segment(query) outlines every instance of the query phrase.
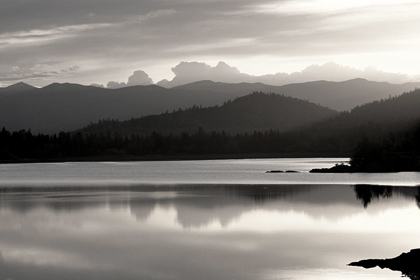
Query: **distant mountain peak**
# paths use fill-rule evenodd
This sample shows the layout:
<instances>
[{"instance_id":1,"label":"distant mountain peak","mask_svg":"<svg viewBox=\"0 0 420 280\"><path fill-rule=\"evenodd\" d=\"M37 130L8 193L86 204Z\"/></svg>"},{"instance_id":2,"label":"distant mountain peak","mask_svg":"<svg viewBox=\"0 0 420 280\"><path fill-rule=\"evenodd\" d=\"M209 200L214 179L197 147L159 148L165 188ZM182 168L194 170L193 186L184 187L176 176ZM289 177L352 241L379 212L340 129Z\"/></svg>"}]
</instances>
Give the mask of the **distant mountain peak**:
<instances>
[{"instance_id":1,"label":"distant mountain peak","mask_svg":"<svg viewBox=\"0 0 420 280\"><path fill-rule=\"evenodd\" d=\"M86 88L88 88L88 86L72 83L59 83L55 82L53 83L48 85L44 87L43 88L43 89L56 90L63 90L67 89L78 90Z\"/></svg>"},{"instance_id":2,"label":"distant mountain peak","mask_svg":"<svg viewBox=\"0 0 420 280\"><path fill-rule=\"evenodd\" d=\"M374 81L370 81L364 78L353 78L355 79L346 80L348 81L343 81L343 83L352 83L356 82L363 83L361 82L366 83L378 83Z\"/></svg>"},{"instance_id":3,"label":"distant mountain peak","mask_svg":"<svg viewBox=\"0 0 420 280\"><path fill-rule=\"evenodd\" d=\"M36 89L36 88L30 85L23 82L18 82L18 83L11 85L5 88L6 91L11 92L26 91Z\"/></svg>"},{"instance_id":4,"label":"distant mountain peak","mask_svg":"<svg viewBox=\"0 0 420 280\"><path fill-rule=\"evenodd\" d=\"M144 89L157 90L155 89L167 90L167 88L162 87L162 86L154 84L149 84L151 85L135 85L119 88L107 88L107 89L119 91L123 91L127 89Z\"/></svg>"}]
</instances>

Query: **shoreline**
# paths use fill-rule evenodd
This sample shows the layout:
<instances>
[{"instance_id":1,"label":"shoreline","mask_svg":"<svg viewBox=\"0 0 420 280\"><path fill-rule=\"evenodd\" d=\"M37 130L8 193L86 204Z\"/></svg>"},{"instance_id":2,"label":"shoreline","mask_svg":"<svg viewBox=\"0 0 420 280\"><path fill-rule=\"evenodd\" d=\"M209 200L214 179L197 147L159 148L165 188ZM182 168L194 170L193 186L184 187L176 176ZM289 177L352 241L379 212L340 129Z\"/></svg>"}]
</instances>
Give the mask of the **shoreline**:
<instances>
[{"instance_id":1,"label":"shoreline","mask_svg":"<svg viewBox=\"0 0 420 280\"><path fill-rule=\"evenodd\" d=\"M316 168L309 171L311 173L318 173L335 174L344 173L348 174L361 173L389 173L412 172L420 172L417 168L394 168L396 167L390 168L386 165L384 166L377 165L373 167L375 168L360 168L356 168L349 165L340 164L336 164L335 166L328 168Z\"/></svg>"},{"instance_id":2,"label":"shoreline","mask_svg":"<svg viewBox=\"0 0 420 280\"><path fill-rule=\"evenodd\" d=\"M256 159L263 158L261 159L286 158L349 158L351 154L341 153L262 153L248 154L218 154L196 155L161 155L139 156L108 156L86 157L67 157L59 158L37 159L32 159L0 160L0 164L50 163L77 162L98 162L111 161L115 162L134 161L183 161L206 160L217 160L240 159Z\"/></svg>"}]
</instances>

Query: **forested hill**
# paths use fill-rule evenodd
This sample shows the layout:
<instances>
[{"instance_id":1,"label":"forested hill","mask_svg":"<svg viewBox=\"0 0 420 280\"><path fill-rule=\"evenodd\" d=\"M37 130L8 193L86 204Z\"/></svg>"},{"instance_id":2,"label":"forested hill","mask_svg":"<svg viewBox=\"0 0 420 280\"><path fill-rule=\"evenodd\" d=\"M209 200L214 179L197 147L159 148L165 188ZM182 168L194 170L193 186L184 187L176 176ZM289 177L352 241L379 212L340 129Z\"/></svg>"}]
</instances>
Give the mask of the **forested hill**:
<instances>
[{"instance_id":1,"label":"forested hill","mask_svg":"<svg viewBox=\"0 0 420 280\"><path fill-rule=\"evenodd\" d=\"M348 152L353 150L362 137L376 142L381 141L385 137L389 137L389 134L398 135L412 129L412 127L417 125L420 120L420 90L416 90L411 92L405 93L400 96L373 102L355 108L349 112L345 112L333 118L307 127L303 130L290 133L287 138L295 139L300 139L296 143L302 143L296 146L296 149L314 149L316 146L319 152L323 151Z\"/></svg>"},{"instance_id":2,"label":"forested hill","mask_svg":"<svg viewBox=\"0 0 420 280\"><path fill-rule=\"evenodd\" d=\"M294 105L298 104L319 109L316 105L303 101L275 95L254 94L228 102L221 107L203 108L194 107L190 109L121 123L109 121L91 126L83 132L93 132L88 134L76 133L61 133L57 135L35 135L28 131L21 131L10 133L4 128L0 133L0 160L18 160L29 159L56 160L72 158L76 160L80 157L87 159L106 156L170 156L181 157L185 155L203 155L203 158L210 158L210 155L222 155L239 157L264 154L269 156L282 155L315 155L319 156L344 155L351 155L358 146L358 152L354 154L355 164L362 163L362 170L392 170L419 170L419 157L420 89L401 96L367 104L354 109L349 113L342 113L324 121L283 132L272 130L264 132L265 128L261 127L258 132L238 134L215 132L210 128L198 129L200 123L193 124L195 131L178 135L164 135L157 133L141 136L132 134L124 135L124 129L137 122L154 123L157 127L166 121L170 121L170 116L206 115L205 121L214 112L234 112L238 109L247 111L251 115L257 115L255 111L248 110L248 106L257 104L256 100L264 99L266 103L259 103L264 110L259 112L269 113L267 109L275 106L277 100L287 101ZM221 126L229 124L225 119L216 119ZM307 116L314 116L309 112ZM383 162L387 163L384 169Z\"/></svg>"},{"instance_id":3,"label":"forested hill","mask_svg":"<svg viewBox=\"0 0 420 280\"><path fill-rule=\"evenodd\" d=\"M294 98L273 94L268 94L259 92L255 92L249 95L225 102L222 106L217 106L202 108L195 106L185 110L180 110L169 113L167 112L160 115L148 116L123 122L108 120L104 120L88 126L80 131L85 134L105 134L109 131L112 134L117 133L121 135L129 135L133 134L142 135L148 135L155 131L162 134L179 134L183 132L191 133L195 133L200 127L206 131L224 131L232 134L259 131L274 130L285 131L298 128L312 123L330 118L338 114L336 111L305 101Z\"/></svg>"},{"instance_id":4,"label":"forested hill","mask_svg":"<svg viewBox=\"0 0 420 280\"><path fill-rule=\"evenodd\" d=\"M258 145L266 147L265 152L307 152L330 153L351 153L362 138L365 137L371 141L378 142L392 134L399 135L411 129L420 121L420 89L397 96L372 102L355 108L349 112L322 114L325 119L319 118L317 122L314 113L296 113L292 109L288 112L294 115L288 120L295 123L301 116L308 123L285 128L266 143L262 141ZM156 116L151 116L125 122L111 121L103 121L85 128L80 132L85 133L104 134L117 132L121 135L140 134L149 136L153 130L163 134L171 132L177 133L186 131L194 135L200 126L207 132L217 130L214 125L230 133L229 127L235 127L234 132L240 132L238 124L239 120L253 125L248 127L249 131L265 131L269 129L280 129L279 123L287 119L283 116L287 111L272 109L276 104L273 99L287 101L297 104L305 104L309 107L325 112L329 110L310 103L292 98L275 95L254 94L246 97L239 98L220 107L202 108L194 107L190 109ZM262 98L265 102L255 101ZM291 107L284 102L284 107ZM236 115L241 117L235 120ZM273 121L278 120L279 124ZM277 117L272 117L278 113Z\"/></svg>"}]
</instances>

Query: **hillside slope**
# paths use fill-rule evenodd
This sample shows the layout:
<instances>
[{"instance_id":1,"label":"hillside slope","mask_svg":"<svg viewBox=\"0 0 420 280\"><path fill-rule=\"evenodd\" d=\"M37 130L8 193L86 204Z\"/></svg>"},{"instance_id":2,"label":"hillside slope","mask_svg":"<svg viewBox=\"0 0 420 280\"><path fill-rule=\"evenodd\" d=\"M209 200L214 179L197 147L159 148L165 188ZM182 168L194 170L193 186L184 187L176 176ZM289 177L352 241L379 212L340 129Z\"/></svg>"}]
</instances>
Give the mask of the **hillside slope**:
<instances>
[{"instance_id":1,"label":"hillside slope","mask_svg":"<svg viewBox=\"0 0 420 280\"><path fill-rule=\"evenodd\" d=\"M69 131L81 128L92 122L107 118L125 120L152 114L157 114L169 110L190 107L194 105L211 106L222 103L233 96L224 93L210 92L205 90L195 91L188 91L176 89L170 90L155 85L147 86L137 86L111 90L95 87L72 84L52 84L41 89L29 89L8 94L0 92L0 128L5 127L10 130L30 129L37 133L57 133L61 131Z\"/></svg>"},{"instance_id":2,"label":"hillside slope","mask_svg":"<svg viewBox=\"0 0 420 280\"><path fill-rule=\"evenodd\" d=\"M349 112L345 112L341 113L335 117L304 128L300 131L291 132L287 137L291 139L295 139L296 149L313 149L317 147L318 151L341 151L346 152L353 151L357 144L361 138L366 138L372 141L379 141L390 134L398 135L404 133L417 126L420 121L420 89L414 91L405 93L399 96L372 102L355 108Z\"/></svg>"},{"instance_id":3,"label":"hillside slope","mask_svg":"<svg viewBox=\"0 0 420 280\"><path fill-rule=\"evenodd\" d=\"M335 116L337 112L333 110L305 101L289 97L282 96L274 94L269 94L254 92L255 93L226 102L221 106L217 106L206 108L200 108L196 106L185 110L179 110L175 112L152 116L148 116L141 118L122 122L114 121L102 121L94 125L90 125L80 132L87 133L117 133L124 135L136 134L141 135L148 135L154 131L163 134L179 134L183 132L191 133L195 133L200 127L206 131L223 131L234 134L257 131L274 130L284 131L293 129Z\"/></svg>"}]
</instances>

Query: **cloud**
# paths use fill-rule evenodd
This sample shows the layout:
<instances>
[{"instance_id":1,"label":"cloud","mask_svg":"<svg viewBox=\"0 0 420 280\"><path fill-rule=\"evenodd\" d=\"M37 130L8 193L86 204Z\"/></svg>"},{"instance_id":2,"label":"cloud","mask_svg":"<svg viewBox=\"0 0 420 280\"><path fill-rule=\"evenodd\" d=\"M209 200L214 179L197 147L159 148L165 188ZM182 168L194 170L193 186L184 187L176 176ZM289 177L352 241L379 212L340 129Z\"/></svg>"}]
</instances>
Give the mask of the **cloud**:
<instances>
[{"instance_id":1,"label":"cloud","mask_svg":"<svg viewBox=\"0 0 420 280\"><path fill-rule=\"evenodd\" d=\"M137 70L128 78L128 82L127 83L123 82L119 82L111 81L107 83L107 88L115 89L120 88L131 86L144 85L148 85L153 84L153 80L151 79L147 73L141 70Z\"/></svg>"},{"instance_id":2,"label":"cloud","mask_svg":"<svg viewBox=\"0 0 420 280\"><path fill-rule=\"evenodd\" d=\"M211 68L212 67L204 63L194 62L181 62L176 66L172 68L172 71L175 75L174 79L170 82L170 86L178 85L200 80L209 80L209 73Z\"/></svg>"},{"instance_id":3,"label":"cloud","mask_svg":"<svg viewBox=\"0 0 420 280\"><path fill-rule=\"evenodd\" d=\"M176 13L177 12L173 9L163 9L165 10L160 9L159 10L151 11L145 15L140 15L138 18L138 20L142 21L146 20L160 17L164 16L168 16Z\"/></svg>"},{"instance_id":4,"label":"cloud","mask_svg":"<svg viewBox=\"0 0 420 280\"><path fill-rule=\"evenodd\" d=\"M271 85L283 85L293 83L298 83L321 80L334 81L343 81L358 78L364 78L372 81L396 83L403 83L413 81L410 77L404 74L396 73L390 73L382 71L372 67L361 70L331 62L320 65L311 65L299 72L287 73L279 72L275 74L270 74L258 76L254 76L241 72L235 67L230 66L224 62L221 61L214 67L201 62L182 62L172 69L175 76L171 81L163 80L156 84L167 88L202 80L211 80L217 82L236 83L245 82L254 83L259 82Z\"/></svg>"},{"instance_id":5,"label":"cloud","mask_svg":"<svg viewBox=\"0 0 420 280\"><path fill-rule=\"evenodd\" d=\"M127 84L123 82L120 83L120 82L111 81L107 83L107 88L114 89L120 88L127 87Z\"/></svg>"},{"instance_id":6,"label":"cloud","mask_svg":"<svg viewBox=\"0 0 420 280\"><path fill-rule=\"evenodd\" d=\"M384 82L399 84L413 81L414 80L407 75L398 73L390 73L371 67L362 70L338 64L333 62L329 62L321 65L310 65L301 71L288 74L280 72L275 74L270 74L254 77L254 80L264 83L274 85L281 85L293 83L298 83L321 80L334 81L343 81L358 78L363 78L371 81Z\"/></svg>"},{"instance_id":7,"label":"cloud","mask_svg":"<svg viewBox=\"0 0 420 280\"><path fill-rule=\"evenodd\" d=\"M108 27L111 25L109 24L86 24L82 25L76 25L56 27L48 29L34 29L27 31L23 31L6 33L0 34L0 48L10 46L16 47L17 44L36 44L47 43L53 40L63 39L71 36L75 36L77 33L89 30Z\"/></svg>"},{"instance_id":8,"label":"cloud","mask_svg":"<svg viewBox=\"0 0 420 280\"><path fill-rule=\"evenodd\" d=\"M106 88L105 87L103 84L99 84L93 83L94 84L90 84L90 86L102 88Z\"/></svg>"},{"instance_id":9,"label":"cloud","mask_svg":"<svg viewBox=\"0 0 420 280\"><path fill-rule=\"evenodd\" d=\"M155 18L168 16L177 12L173 9L158 9L136 17L131 17L112 23L96 23L73 25L54 26L50 28L24 30L11 32L0 33L0 48L12 45L16 47L16 44L45 44L55 40L63 39L75 36L80 33L86 31L105 28L123 26L135 22L140 22ZM89 18L96 16L96 14L91 12L86 16Z\"/></svg>"},{"instance_id":10,"label":"cloud","mask_svg":"<svg viewBox=\"0 0 420 280\"><path fill-rule=\"evenodd\" d=\"M146 85L148 85L153 84L153 80L151 79L147 73L141 70L138 70L134 72L133 75L128 78L128 81L127 86Z\"/></svg>"},{"instance_id":11,"label":"cloud","mask_svg":"<svg viewBox=\"0 0 420 280\"><path fill-rule=\"evenodd\" d=\"M15 81L31 80L44 79L52 80L57 79L62 79L68 77L70 77L81 70L81 67L77 66L72 66L60 69L59 66L49 65L51 64L38 63L40 64L31 64L23 65L8 67L4 67L0 66L0 82L5 82L8 84L12 83Z\"/></svg>"}]
</instances>

